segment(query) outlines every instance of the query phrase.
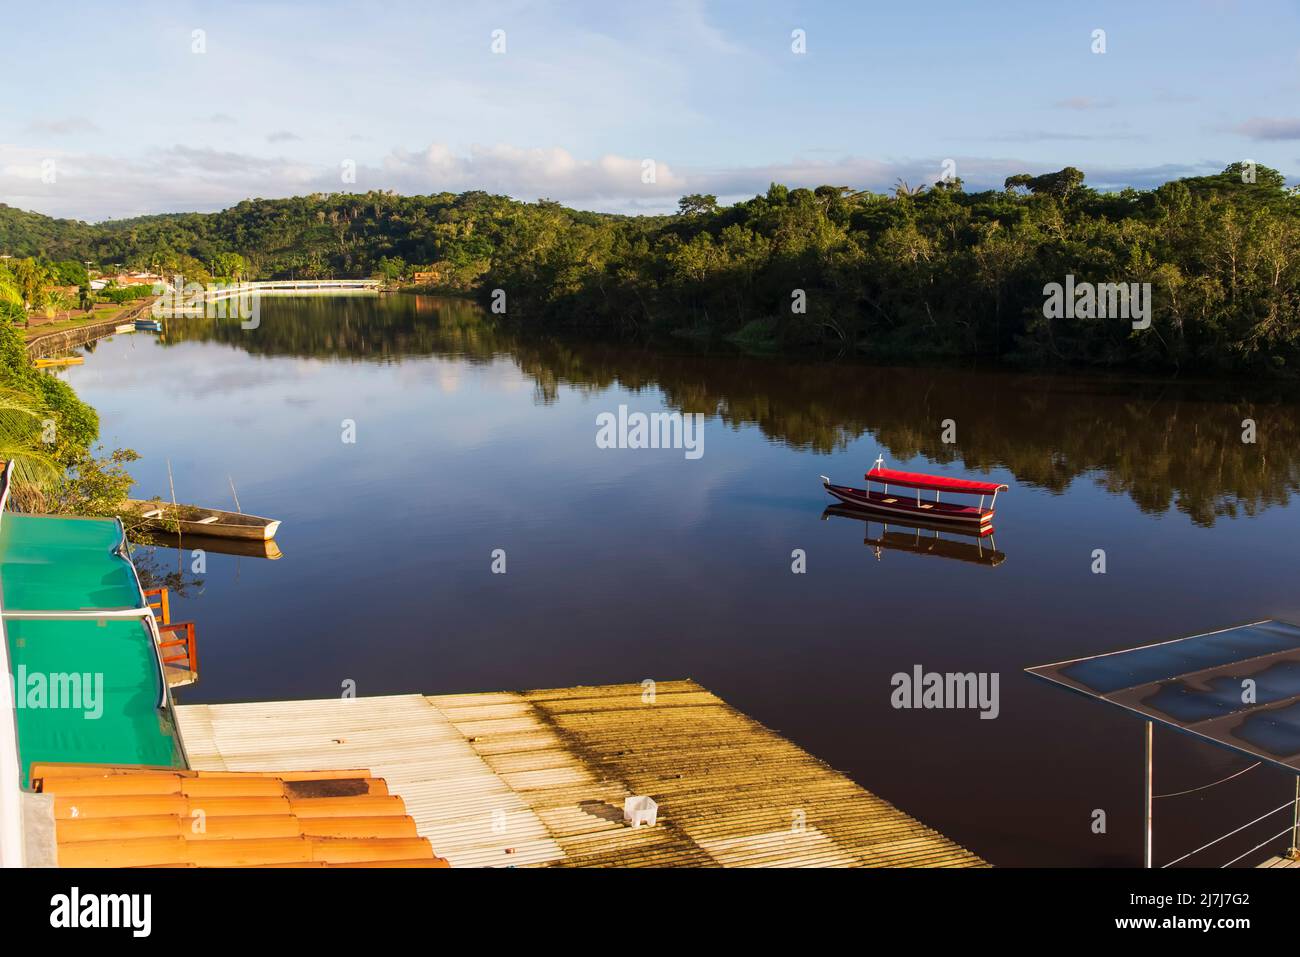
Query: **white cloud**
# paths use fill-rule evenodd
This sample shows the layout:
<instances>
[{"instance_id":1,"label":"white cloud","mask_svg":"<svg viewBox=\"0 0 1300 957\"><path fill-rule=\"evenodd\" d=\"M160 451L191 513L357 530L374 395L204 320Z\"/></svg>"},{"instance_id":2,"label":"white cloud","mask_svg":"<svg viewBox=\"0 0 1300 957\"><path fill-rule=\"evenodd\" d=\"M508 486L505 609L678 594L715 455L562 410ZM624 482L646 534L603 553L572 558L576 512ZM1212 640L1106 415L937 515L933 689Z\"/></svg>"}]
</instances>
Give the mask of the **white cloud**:
<instances>
[{"instance_id":1,"label":"white cloud","mask_svg":"<svg viewBox=\"0 0 1300 957\"><path fill-rule=\"evenodd\" d=\"M562 148L522 148L508 145L474 146L460 154L443 144L433 144L419 152L396 150L384 159L379 169L358 171L358 185L364 177L373 177L376 186L417 193L479 189L527 199L552 198L584 205L602 201L630 201L669 197L676 199L687 187L687 180L660 160L607 155L594 160L580 160ZM647 159L653 163L654 182L642 182Z\"/></svg>"},{"instance_id":2,"label":"white cloud","mask_svg":"<svg viewBox=\"0 0 1300 957\"><path fill-rule=\"evenodd\" d=\"M93 154L0 145L0 201L51 215L95 221L161 212L217 210L251 197L276 198L316 192L357 192L386 188L405 195L483 190L529 201L547 197L577 208L630 213L657 213L675 210L678 197L688 193L713 193L726 203L764 192L772 181L799 188L829 184L887 192L899 178L915 186L938 180L945 157L877 159L847 155L833 160L796 158L786 162L739 167L703 168L656 161L654 183L642 182L644 158L609 154L585 160L560 147L530 148L501 144L457 150L439 142L418 150L395 149L376 164L358 164L355 183L343 183L339 166L179 145L130 159ZM1056 166L1009 157L956 156L952 158L968 189L1000 188L1006 176L1021 172L1043 172ZM1211 171L1223 167L1204 163L1175 167L1088 170L1088 183L1102 188L1151 185L1179 176ZM41 182L49 160L54 160L55 182Z\"/></svg>"},{"instance_id":3,"label":"white cloud","mask_svg":"<svg viewBox=\"0 0 1300 957\"><path fill-rule=\"evenodd\" d=\"M75 133L91 133L98 132L100 128L91 120L83 115L63 118L48 118L31 121L27 127L28 132L46 135L65 135Z\"/></svg>"},{"instance_id":4,"label":"white cloud","mask_svg":"<svg viewBox=\"0 0 1300 957\"><path fill-rule=\"evenodd\" d=\"M1111 99L1100 99L1088 96L1076 96L1056 101L1053 105L1058 108L1082 111L1111 108L1115 105L1115 101Z\"/></svg>"},{"instance_id":5,"label":"white cloud","mask_svg":"<svg viewBox=\"0 0 1300 957\"><path fill-rule=\"evenodd\" d=\"M1234 127L1234 131L1257 141L1300 140L1300 118L1266 118L1258 117L1246 120Z\"/></svg>"}]
</instances>

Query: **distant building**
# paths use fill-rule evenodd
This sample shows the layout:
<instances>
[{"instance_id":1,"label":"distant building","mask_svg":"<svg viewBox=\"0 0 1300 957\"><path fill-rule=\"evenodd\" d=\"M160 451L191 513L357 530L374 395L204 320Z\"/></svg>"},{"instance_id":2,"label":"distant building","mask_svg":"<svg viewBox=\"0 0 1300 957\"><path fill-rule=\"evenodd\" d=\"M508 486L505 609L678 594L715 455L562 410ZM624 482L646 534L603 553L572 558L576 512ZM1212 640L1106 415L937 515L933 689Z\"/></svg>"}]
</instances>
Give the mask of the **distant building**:
<instances>
[{"instance_id":1,"label":"distant building","mask_svg":"<svg viewBox=\"0 0 1300 957\"><path fill-rule=\"evenodd\" d=\"M164 281L163 277L155 274L140 271L140 272L118 274L114 279L119 286L142 285L152 285L160 283Z\"/></svg>"},{"instance_id":2,"label":"distant building","mask_svg":"<svg viewBox=\"0 0 1300 957\"><path fill-rule=\"evenodd\" d=\"M159 275L142 271L127 273L120 273L111 276L107 276L92 282L92 288L102 288L111 283L119 287L142 285L153 286L159 284L169 285L169 281ZM101 282L103 286L94 286L94 282Z\"/></svg>"},{"instance_id":3,"label":"distant building","mask_svg":"<svg viewBox=\"0 0 1300 957\"><path fill-rule=\"evenodd\" d=\"M414 281L418 283L434 283L439 281L440 277L439 271L435 270L421 271L414 273Z\"/></svg>"}]
</instances>

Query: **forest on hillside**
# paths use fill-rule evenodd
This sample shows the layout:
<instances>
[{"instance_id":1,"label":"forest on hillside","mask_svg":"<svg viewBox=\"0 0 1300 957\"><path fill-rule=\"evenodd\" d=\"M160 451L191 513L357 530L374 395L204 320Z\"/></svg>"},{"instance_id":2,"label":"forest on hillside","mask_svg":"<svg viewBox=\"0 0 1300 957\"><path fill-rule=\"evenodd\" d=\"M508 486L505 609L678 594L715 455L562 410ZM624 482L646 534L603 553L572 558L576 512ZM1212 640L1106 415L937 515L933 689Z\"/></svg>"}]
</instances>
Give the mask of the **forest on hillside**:
<instances>
[{"instance_id":1,"label":"forest on hillside","mask_svg":"<svg viewBox=\"0 0 1300 957\"><path fill-rule=\"evenodd\" d=\"M684 196L674 216L621 216L577 211L548 200L526 203L482 192L405 196L384 192L248 200L215 214L170 214L90 225L0 207L0 251L16 255L183 272L187 279L384 276L395 280L432 268L440 287L474 294L503 308L507 319L535 329L730 340L753 350L827 349L884 358L990 356L1029 365L1132 367L1212 373L1295 375L1300 369L1300 197L1275 170L1234 164L1218 174L1170 181L1153 190L1095 191L1077 168L1008 178L1003 189L967 193L959 179L879 194L843 186L791 189L774 183L763 195L723 208L709 195ZM1081 283L1150 283L1151 327L1136 330L1126 318L1044 314L1045 287L1071 277Z\"/></svg>"}]
</instances>

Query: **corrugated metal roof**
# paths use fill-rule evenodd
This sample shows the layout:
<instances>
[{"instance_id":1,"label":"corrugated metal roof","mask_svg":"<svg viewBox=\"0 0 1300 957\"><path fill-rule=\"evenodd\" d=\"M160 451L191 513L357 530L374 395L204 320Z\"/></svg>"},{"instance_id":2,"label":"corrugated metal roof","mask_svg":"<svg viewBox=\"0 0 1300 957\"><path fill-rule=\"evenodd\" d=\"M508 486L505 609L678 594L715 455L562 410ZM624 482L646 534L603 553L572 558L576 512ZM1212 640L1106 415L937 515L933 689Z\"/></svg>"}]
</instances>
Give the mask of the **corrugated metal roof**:
<instances>
[{"instance_id":1,"label":"corrugated metal roof","mask_svg":"<svg viewBox=\"0 0 1300 957\"><path fill-rule=\"evenodd\" d=\"M198 768L371 767L403 798L422 835L456 866L982 866L980 858L879 798L690 681L660 682L649 697L639 684L503 693L177 707L191 764ZM650 795L660 804L655 827L633 828L623 822L623 801L633 795Z\"/></svg>"},{"instance_id":2,"label":"corrugated metal roof","mask_svg":"<svg viewBox=\"0 0 1300 957\"><path fill-rule=\"evenodd\" d=\"M454 725L421 695L391 697L180 706L175 709L192 768L226 770L317 769L367 767L386 780L392 792L401 795L420 835L454 866L503 866L546 863L563 857L563 852L525 801L490 769Z\"/></svg>"}]
</instances>

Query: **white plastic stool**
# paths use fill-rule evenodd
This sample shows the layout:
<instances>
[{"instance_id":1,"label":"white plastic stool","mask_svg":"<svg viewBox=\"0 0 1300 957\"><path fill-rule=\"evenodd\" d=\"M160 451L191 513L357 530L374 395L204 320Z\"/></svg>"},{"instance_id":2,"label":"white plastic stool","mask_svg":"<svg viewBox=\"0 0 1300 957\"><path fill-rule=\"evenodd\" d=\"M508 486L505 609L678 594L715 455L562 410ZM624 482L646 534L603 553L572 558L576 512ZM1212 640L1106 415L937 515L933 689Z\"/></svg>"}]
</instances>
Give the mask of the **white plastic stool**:
<instances>
[{"instance_id":1,"label":"white plastic stool","mask_svg":"<svg viewBox=\"0 0 1300 957\"><path fill-rule=\"evenodd\" d=\"M657 803L651 798L647 796L635 796L625 799L624 806L624 821L635 827L639 827L643 824L653 827L657 821Z\"/></svg>"}]
</instances>

